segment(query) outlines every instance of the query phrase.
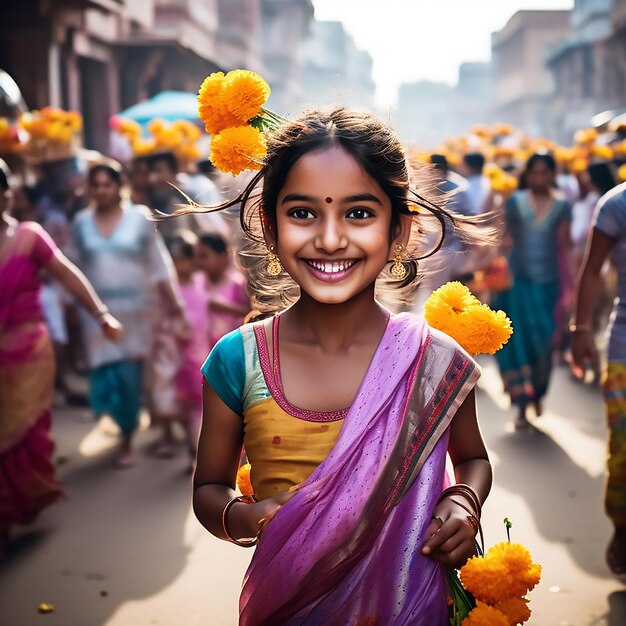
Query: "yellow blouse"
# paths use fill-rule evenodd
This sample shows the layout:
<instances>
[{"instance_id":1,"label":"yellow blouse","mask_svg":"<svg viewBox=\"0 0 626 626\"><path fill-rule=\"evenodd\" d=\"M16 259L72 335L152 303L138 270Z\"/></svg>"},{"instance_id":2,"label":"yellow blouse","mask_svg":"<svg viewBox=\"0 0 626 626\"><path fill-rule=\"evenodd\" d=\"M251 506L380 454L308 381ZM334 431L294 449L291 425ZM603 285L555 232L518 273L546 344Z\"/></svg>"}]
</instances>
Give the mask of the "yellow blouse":
<instances>
[{"instance_id":1,"label":"yellow blouse","mask_svg":"<svg viewBox=\"0 0 626 626\"><path fill-rule=\"evenodd\" d=\"M222 338L213 349L202 369L206 379L223 401L234 411L242 416L244 423L244 447L252 469L250 477L255 496L259 500L275 496L306 480L329 453L337 439L348 409L325 413L301 409L290 404L284 395L281 384L277 324L273 323L273 348L274 362L270 359L265 330L262 322L243 326Z\"/></svg>"}]
</instances>

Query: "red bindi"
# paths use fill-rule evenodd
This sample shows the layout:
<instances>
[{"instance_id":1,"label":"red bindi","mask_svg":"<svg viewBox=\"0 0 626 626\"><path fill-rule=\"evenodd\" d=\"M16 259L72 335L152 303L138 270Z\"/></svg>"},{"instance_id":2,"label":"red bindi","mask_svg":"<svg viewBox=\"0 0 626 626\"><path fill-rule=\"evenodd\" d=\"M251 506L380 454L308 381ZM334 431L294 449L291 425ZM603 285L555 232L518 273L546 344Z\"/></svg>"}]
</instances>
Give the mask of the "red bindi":
<instances>
[{"instance_id":1,"label":"red bindi","mask_svg":"<svg viewBox=\"0 0 626 626\"><path fill-rule=\"evenodd\" d=\"M332 201L333 201L331 197L326 197L325 199L326 203L332 203Z\"/></svg>"}]
</instances>

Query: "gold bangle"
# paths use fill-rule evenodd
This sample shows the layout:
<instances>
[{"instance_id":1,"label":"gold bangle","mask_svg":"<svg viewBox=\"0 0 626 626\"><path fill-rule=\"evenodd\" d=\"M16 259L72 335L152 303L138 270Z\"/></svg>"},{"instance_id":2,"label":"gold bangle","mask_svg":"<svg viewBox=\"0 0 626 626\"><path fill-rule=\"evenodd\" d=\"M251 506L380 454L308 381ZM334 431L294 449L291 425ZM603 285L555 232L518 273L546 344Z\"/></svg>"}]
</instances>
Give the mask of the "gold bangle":
<instances>
[{"instance_id":1,"label":"gold bangle","mask_svg":"<svg viewBox=\"0 0 626 626\"><path fill-rule=\"evenodd\" d=\"M252 547L258 544L259 535L257 534L254 538L248 539L237 539L230 534L228 527L227 520L230 509L235 503L240 502L247 504L251 504L257 501L251 496L245 496L237 496L231 499L225 506L222 512L222 528L227 540L230 542L243 547Z\"/></svg>"}]
</instances>

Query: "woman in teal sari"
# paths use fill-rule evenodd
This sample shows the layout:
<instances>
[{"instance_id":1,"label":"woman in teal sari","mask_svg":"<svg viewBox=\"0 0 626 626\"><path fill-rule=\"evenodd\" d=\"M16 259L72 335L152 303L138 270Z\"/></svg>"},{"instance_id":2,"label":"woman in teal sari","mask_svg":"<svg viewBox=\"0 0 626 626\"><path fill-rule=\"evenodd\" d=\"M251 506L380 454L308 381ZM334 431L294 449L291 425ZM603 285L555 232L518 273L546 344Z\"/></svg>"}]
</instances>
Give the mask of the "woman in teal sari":
<instances>
[{"instance_id":1,"label":"woman in teal sari","mask_svg":"<svg viewBox=\"0 0 626 626\"><path fill-rule=\"evenodd\" d=\"M496 356L506 390L518 412L515 427L521 429L528 427L527 407L533 403L537 416L541 414L541 401L547 392L552 366L553 336L556 330L556 316L562 282L559 254L564 253L568 258L571 245L570 235L571 207L555 190L556 162L550 154L537 153L528 160L522 179L522 189L509 198L505 206L507 237L510 242L509 265L512 276L511 289L497 294L492 301L493 306L506 312L516 331L507 345Z\"/></svg>"}]
</instances>

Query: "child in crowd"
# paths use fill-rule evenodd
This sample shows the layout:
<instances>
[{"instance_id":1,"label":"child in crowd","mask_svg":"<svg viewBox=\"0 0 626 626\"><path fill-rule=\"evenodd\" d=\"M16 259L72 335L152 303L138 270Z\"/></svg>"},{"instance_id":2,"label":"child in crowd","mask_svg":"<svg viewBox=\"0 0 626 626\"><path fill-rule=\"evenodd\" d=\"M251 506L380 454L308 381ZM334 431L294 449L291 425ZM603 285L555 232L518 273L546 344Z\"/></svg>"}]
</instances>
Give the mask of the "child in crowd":
<instances>
[{"instance_id":1,"label":"child in crowd","mask_svg":"<svg viewBox=\"0 0 626 626\"><path fill-rule=\"evenodd\" d=\"M206 275L209 297L208 303L210 313L209 340L210 347L214 346L221 337L240 326L250 309L250 303L247 294L245 277L234 265L227 242L221 234L213 233L203 233L199 237L196 247L196 266Z\"/></svg>"},{"instance_id":2,"label":"child in crowd","mask_svg":"<svg viewBox=\"0 0 626 626\"><path fill-rule=\"evenodd\" d=\"M184 303L186 316L192 331L181 342L181 359L179 369L175 380L177 397L180 404L180 417L186 433L188 448L193 464L196 454L197 439L199 435L202 406L202 378L201 367L209 350L209 325L208 296L205 277L199 272L195 271L194 250L198 240L192 231L180 230L165 240L175 267L179 284L179 289ZM171 446L173 438L171 421L163 421L163 442Z\"/></svg>"}]
</instances>

